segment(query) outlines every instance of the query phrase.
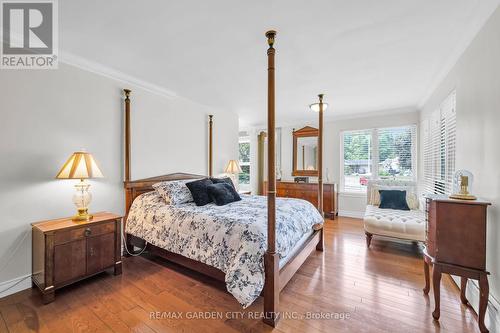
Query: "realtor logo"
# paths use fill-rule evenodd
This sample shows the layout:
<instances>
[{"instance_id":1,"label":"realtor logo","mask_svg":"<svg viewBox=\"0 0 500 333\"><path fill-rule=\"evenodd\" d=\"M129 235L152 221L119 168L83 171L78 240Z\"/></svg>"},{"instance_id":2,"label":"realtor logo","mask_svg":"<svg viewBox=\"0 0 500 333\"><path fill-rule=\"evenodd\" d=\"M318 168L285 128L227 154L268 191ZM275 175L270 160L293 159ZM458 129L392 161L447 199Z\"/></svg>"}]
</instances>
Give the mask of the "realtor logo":
<instances>
[{"instance_id":1,"label":"realtor logo","mask_svg":"<svg viewBox=\"0 0 500 333\"><path fill-rule=\"evenodd\" d=\"M24 2L3 0L1 3L2 35L2 44L0 68L5 69L57 69L57 53L58 49L57 40L57 5L56 1L45 0Z\"/></svg>"}]
</instances>

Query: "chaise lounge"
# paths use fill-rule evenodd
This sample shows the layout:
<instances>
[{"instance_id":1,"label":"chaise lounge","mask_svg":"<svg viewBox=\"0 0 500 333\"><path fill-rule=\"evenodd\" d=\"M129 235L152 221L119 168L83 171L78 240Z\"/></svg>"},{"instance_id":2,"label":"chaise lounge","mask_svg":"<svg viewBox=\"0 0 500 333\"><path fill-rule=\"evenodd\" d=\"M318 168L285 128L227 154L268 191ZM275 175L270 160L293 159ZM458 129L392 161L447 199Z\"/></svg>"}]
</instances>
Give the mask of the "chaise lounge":
<instances>
[{"instance_id":1,"label":"chaise lounge","mask_svg":"<svg viewBox=\"0 0 500 333\"><path fill-rule=\"evenodd\" d=\"M364 227L367 246L369 249L373 235L421 242L425 242L425 215L422 206L424 205L419 205L419 201L417 195L417 186L415 182L409 181L387 180L374 180L368 182L367 195L367 205L364 218ZM410 210L383 209L379 208L380 202L380 197L379 190L403 190L407 192L406 199L408 206Z\"/></svg>"}]
</instances>

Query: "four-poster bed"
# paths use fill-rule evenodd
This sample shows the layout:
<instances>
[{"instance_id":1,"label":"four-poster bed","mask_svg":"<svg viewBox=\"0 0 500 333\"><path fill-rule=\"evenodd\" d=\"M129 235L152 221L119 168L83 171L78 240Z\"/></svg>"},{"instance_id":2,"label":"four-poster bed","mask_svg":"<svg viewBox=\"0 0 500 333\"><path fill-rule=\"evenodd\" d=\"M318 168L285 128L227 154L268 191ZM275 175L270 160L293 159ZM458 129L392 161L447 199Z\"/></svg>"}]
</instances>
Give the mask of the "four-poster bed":
<instances>
[{"instance_id":1,"label":"four-poster bed","mask_svg":"<svg viewBox=\"0 0 500 333\"><path fill-rule=\"evenodd\" d=\"M267 234L257 238L266 246L258 262L262 264L262 255L264 264L264 280L259 290L264 298L264 322L274 327L279 319L279 293L314 250L323 251L323 218L310 203L303 200L291 199L276 199L275 186L275 118L274 43L275 31L268 31L266 35L268 42L268 136L269 143L268 156L269 163L268 176L267 205L261 205L255 220L258 220L260 227L267 228ZM147 250L151 253L221 281L225 281L229 291L246 307L229 287L230 277L223 270L226 266L208 265L213 258L204 262L187 257L185 252L180 251L176 252L167 250L168 246L157 246L148 241L150 235L137 233L134 236L131 232L138 229L137 223L141 201L154 194L153 185L159 182L206 178L202 175L178 173L138 180L131 180L130 90L125 89L125 193L126 199L125 244L129 249L134 245L140 247L147 246ZM231 214L227 211L253 210L252 203L256 205L265 198L257 196L250 196L226 210L222 208L210 208L181 206L169 208L174 216L177 210L183 210L182 214L195 212L203 215L203 223L220 218L215 214ZM283 252L288 230L277 229L277 215L282 226L286 209L295 211L291 218L297 220L293 228L300 226L309 230L302 235L300 241L292 240L295 246L287 248L288 252L285 259ZM212 136L213 116L209 115L208 173L211 177L213 172L212 160L213 144ZM314 214L318 217L313 225L313 218L306 223L301 221ZM155 197L142 206L150 208ZM257 228L257 226L246 223L245 228ZM237 242L245 243L241 237ZM131 221L137 224L129 226ZM250 303L254 300L249 295ZM166 209L163 202L162 211ZM176 220L168 223L176 224ZM267 219L264 217L267 209ZM207 249L208 253L214 249Z\"/></svg>"}]
</instances>

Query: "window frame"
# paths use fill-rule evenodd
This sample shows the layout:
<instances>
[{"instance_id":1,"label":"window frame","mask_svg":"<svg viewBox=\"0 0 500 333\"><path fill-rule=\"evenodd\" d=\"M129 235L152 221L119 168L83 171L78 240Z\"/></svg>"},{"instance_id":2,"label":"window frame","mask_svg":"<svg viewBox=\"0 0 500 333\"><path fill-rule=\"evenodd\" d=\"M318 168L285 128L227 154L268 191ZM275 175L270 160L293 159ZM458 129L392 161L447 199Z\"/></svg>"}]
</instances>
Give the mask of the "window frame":
<instances>
[{"instance_id":1,"label":"window frame","mask_svg":"<svg viewBox=\"0 0 500 333\"><path fill-rule=\"evenodd\" d=\"M250 190L252 185L251 168L252 168L251 163L252 163L251 148L251 139L249 135L245 135L243 136L239 136L238 141L238 149L241 143L248 143L249 147L249 161L247 162L243 162L239 153L239 148L238 151L238 161L240 165L240 167L247 166L249 167L249 180L248 184L239 182L239 174L238 177L238 182L240 190Z\"/></svg>"},{"instance_id":2,"label":"window frame","mask_svg":"<svg viewBox=\"0 0 500 333\"><path fill-rule=\"evenodd\" d=\"M414 135L412 135L412 149L411 147L412 161L412 177L408 180L413 181L417 181L418 165L418 147L419 143L418 136L418 125L414 123L412 124L407 124L394 126L354 129L344 130L340 131L340 189L340 193L355 197L365 197L367 192L367 187L360 187L360 190L354 190L350 189L346 190L345 185L345 180L344 139L345 133L362 132L368 132L370 135L371 154L370 152L371 172L371 176L367 179L371 180L390 179L398 179L394 176L387 176L381 177L379 174L379 131L384 130L400 128L412 128Z\"/></svg>"}]
</instances>

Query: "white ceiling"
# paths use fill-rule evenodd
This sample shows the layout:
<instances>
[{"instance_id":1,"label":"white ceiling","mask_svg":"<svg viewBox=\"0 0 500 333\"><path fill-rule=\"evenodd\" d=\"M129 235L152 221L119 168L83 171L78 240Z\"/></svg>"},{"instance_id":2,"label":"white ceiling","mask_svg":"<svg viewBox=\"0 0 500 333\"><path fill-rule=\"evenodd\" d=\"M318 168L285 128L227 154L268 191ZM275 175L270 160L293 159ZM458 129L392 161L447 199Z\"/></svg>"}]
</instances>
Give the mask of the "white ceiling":
<instances>
[{"instance_id":1,"label":"white ceiling","mask_svg":"<svg viewBox=\"0 0 500 333\"><path fill-rule=\"evenodd\" d=\"M433 87L451 66L498 5L500 0L359 0L355 1L337 0L294 1L288 0L215 0L151 1L111 0L59 0L60 46L64 54L72 54L130 76L205 105L237 112L242 126L260 125L266 122L267 48L264 32L271 28L278 30L275 46L277 50L277 123L288 123L316 118L316 114L309 111L307 105L316 101L318 93L326 93L325 100L330 103L327 117L346 116L405 107L416 107L426 98Z\"/></svg>"}]
</instances>

